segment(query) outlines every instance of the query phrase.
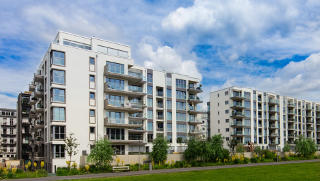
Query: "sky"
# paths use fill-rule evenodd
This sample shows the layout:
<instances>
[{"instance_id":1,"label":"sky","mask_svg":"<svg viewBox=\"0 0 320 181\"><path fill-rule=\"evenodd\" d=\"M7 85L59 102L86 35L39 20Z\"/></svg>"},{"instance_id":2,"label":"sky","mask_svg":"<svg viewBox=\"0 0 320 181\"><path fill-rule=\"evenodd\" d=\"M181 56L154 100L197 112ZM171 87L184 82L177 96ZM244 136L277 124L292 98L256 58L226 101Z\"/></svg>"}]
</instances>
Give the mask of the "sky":
<instances>
[{"instance_id":1,"label":"sky","mask_svg":"<svg viewBox=\"0 0 320 181\"><path fill-rule=\"evenodd\" d=\"M131 46L133 58L136 64L189 75L200 78L204 91L201 96L207 102L210 92L223 88L233 86L247 87L319 102L320 80L320 0L314 0L213 0L188 0L184 1L174 0L131 0L113 1L101 0L79 1L64 1L0 0L0 107L15 108L17 94L26 90L39 63L51 42L59 30L65 31L90 37L94 36L99 38L126 44Z\"/></svg>"}]
</instances>

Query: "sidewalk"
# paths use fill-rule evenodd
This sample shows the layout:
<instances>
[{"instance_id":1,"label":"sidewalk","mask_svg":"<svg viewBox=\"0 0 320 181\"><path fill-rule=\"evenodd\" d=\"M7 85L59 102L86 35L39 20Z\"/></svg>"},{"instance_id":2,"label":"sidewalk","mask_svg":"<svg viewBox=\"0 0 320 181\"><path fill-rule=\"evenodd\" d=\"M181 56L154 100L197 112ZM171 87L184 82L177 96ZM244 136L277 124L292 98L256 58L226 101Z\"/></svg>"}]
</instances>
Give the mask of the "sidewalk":
<instances>
[{"instance_id":1,"label":"sidewalk","mask_svg":"<svg viewBox=\"0 0 320 181\"><path fill-rule=\"evenodd\" d=\"M157 170L147 171L149 170L139 171L123 172L115 173L111 173L89 174L84 175L66 176L51 176L39 178L16 179L9 179L7 180L14 181L44 181L65 180L79 179L92 178L99 178L112 177L131 176L140 175L151 174L168 173L181 172L194 171L207 170L211 170L227 168L231 168L252 167L256 166L273 165L279 165L288 164L299 163L316 162L320 162L320 159L316 159L314 160L310 160L288 161L279 162L259 163L250 164L228 165L219 166L197 167L185 168L163 169Z\"/></svg>"}]
</instances>

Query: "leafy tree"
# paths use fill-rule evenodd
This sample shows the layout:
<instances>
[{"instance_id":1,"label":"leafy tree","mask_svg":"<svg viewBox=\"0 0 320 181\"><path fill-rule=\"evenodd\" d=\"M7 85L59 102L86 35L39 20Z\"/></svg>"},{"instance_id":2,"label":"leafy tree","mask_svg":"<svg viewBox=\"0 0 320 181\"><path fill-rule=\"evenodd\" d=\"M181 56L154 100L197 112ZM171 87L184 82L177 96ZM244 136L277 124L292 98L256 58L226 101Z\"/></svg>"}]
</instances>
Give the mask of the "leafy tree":
<instances>
[{"instance_id":1,"label":"leafy tree","mask_svg":"<svg viewBox=\"0 0 320 181\"><path fill-rule=\"evenodd\" d=\"M156 163L162 163L167 159L167 155L168 145L166 139L162 137L157 137L157 138L153 140L153 145L152 152L150 154L151 159Z\"/></svg>"},{"instance_id":2,"label":"leafy tree","mask_svg":"<svg viewBox=\"0 0 320 181\"><path fill-rule=\"evenodd\" d=\"M244 153L245 149L243 144L242 143L238 143L240 144L237 144L236 148L236 152L239 153Z\"/></svg>"},{"instance_id":3,"label":"leafy tree","mask_svg":"<svg viewBox=\"0 0 320 181\"><path fill-rule=\"evenodd\" d=\"M223 155L224 150L223 145L223 139L221 135L219 134L220 135L215 135L210 139L208 141L208 149L210 156L209 154L209 159L212 161L217 161L219 159L224 159L224 153Z\"/></svg>"},{"instance_id":4,"label":"leafy tree","mask_svg":"<svg viewBox=\"0 0 320 181\"><path fill-rule=\"evenodd\" d=\"M295 144L296 144L295 149L296 153L299 153L297 154L306 158L309 157L314 154L317 150L317 146L312 139L308 138L306 138L301 135L296 141Z\"/></svg>"},{"instance_id":5,"label":"leafy tree","mask_svg":"<svg viewBox=\"0 0 320 181\"><path fill-rule=\"evenodd\" d=\"M257 155L261 155L262 150L260 146L256 146L254 149L254 151Z\"/></svg>"},{"instance_id":6,"label":"leafy tree","mask_svg":"<svg viewBox=\"0 0 320 181\"><path fill-rule=\"evenodd\" d=\"M200 142L193 138L188 141L188 146L184 153L184 156L185 160L190 162L191 161L197 160L198 156L201 156L200 146Z\"/></svg>"},{"instance_id":7,"label":"leafy tree","mask_svg":"<svg viewBox=\"0 0 320 181\"><path fill-rule=\"evenodd\" d=\"M286 143L283 148L283 152L289 152L290 150L290 145L287 143Z\"/></svg>"},{"instance_id":8,"label":"leafy tree","mask_svg":"<svg viewBox=\"0 0 320 181\"><path fill-rule=\"evenodd\" d=\"M100 140L96 141L94 147L91 151L88 157L88 160L93 162L100 168L105 168L110 164L113 159L112 156L114 152L108 140L106 139L98 139Z\"/></svg>"},{"instance_id":9,"label":"leafy tree","mask_svg":"<svg viewBox=\"0 0 320 181\"><path fill-rule=\"evenodd\" d=\"M77 139L75 138L73 133L71 133L71 135L70 133L68 137L66 137L66 138L64 142L65 142L65 147L67 154L69 157L69 161L71 164L72 160L72 156L77 154L77 147L80 145L77 143Z\"/></svg>"}]
</instances>

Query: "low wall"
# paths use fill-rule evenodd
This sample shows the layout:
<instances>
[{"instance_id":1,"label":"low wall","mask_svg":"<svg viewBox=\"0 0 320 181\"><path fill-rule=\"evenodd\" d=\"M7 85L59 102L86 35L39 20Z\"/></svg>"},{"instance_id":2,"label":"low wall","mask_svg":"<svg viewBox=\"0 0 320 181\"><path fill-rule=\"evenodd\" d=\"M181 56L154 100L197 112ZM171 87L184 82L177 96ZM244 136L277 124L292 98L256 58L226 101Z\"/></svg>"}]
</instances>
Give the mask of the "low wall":
<instances>
[{"instance_id":1,"label":"low wall","mask_svg":"<svg viewBox=\"0 0 320 181\"><path fill-rule=\"evenodd\" d=\"M117 165L118 163L121 165L131 164L135 164L138 163L143 164L144 162L149 160L149 155L145 154L140 154L142 155L119 155L113 156L113 160L112 165ZM183 154L168 154L167 157L167 162L171 162L182 161L183 159ZM87 156L81 156L80 161L80 167L86 165L86 164L90 164L87 160Z\"/></svg>"}]
</instances>

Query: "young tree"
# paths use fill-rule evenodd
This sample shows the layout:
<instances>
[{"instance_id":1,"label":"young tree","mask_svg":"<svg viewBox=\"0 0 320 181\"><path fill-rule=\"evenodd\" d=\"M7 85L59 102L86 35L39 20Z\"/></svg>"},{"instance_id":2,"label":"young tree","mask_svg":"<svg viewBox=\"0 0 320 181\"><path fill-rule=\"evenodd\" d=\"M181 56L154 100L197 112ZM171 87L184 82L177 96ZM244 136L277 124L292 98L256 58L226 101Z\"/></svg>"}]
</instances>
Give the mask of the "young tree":
<instances>
[{"instance_id":1,"label":"young tree","mask_svg":"<svg viewBox=\"0 0 320 181\"><path fill-rule=\"evenodd\" d=\"M236 148L236 152L239 153L243 154L245 150L244 145L242 143L238 143L240 144L237 144Z\"/></svg>"},{"instance_id":2,"label":"young tree","mask_svg":"<svg viewBox=\"0 0 320 181\"><path fill-rule=\"evenodd\" d=\"M88 157L88 160L93 162L100 168L105 168L110 164L113 159L112 156L114 152L108 140L106 139L101 139L97 141L96 142Z\"/></svg>"},{"instance_id":3,"label":"young tree","mask_svg":"<svg viewBox=\"0 0 320 181\"><path fill-rule=\"evenodd\" d=\"M287 143L286 143L283 148L283 152L289 152L290 150L290 145Z\"/></svg>"},{"instance_id":4,"label":"young tree","mask_svg":"<svg viewBox=\"0 0 320 181\"><path fill-rule=\"evenodd\" d=\"M72 156L77 154L77 147L80 145L77 143L77 139L75 138L73 133L72 133L67 137L66 138L64 142L65 142L65 147L68 157L69 155L69 161L71 165L72 160Z\"/></svg>"},{"instance_id":5,"label":"young tree","mask_svg":"<svg viewBox=\"0 0 320 181\"><path fill-rule=\"evenodd\" d=\"M197 160L198 157L201 156L200 151L201 153L200 148L200 142L196 140L193 138L188 141L188 146L184 153L183 152L185 160L191 162L189 161L193 161Z\"/></svg>"},{"instance_id":6,"label":"young tree","mask_svg":"<svg viewBox=\"0 0 320 181\"><path fill-rule=\"evenodd\" d=\"M305 157L305 158L309 157L317 151L317 147L313 140L309 138L306 138L302 136L300 136L299 139L296 140L295 145L296 143L295 149L296 153L297 153L301 156Z\"/></svg>"},{"instance_id":7,"label":"young tree","mask_svg":"<svg viewBox=\"0 0 320 181\"><path fill-rule=\"evenodd\" d=\"M224 159L224 153L225 151L223 147L223 139L221 135L219 134L220 135L215 135L211 138L208 140L208 144L209 150L208 148L209 154L210 161L217 161L217 159Z\"/></svg>"},{"instance_id":8,"label":"young tree","mask_svg":"<svg viewBox=\"0 0 320 181\"><path fill-rule=\"evenodd\" d=\"M168 145L166 140L162 137L157 137L157 138L153 140L153 145L152 152L150 154L152 160L156 163L162 163L167 159L167 155Z\"/></svg>"},{"instance_id":9,"label":"young tree","mask_svg":"<svg viewBox=\"0 0 320 181\"><path fill-rule=\"evenodd\" d=\"M235 139L231 139L228 143L228 145L230 149L230 150L233 154L235 151L236 145L237 147L238 141Z\"/></svg>"}]
</instances>

